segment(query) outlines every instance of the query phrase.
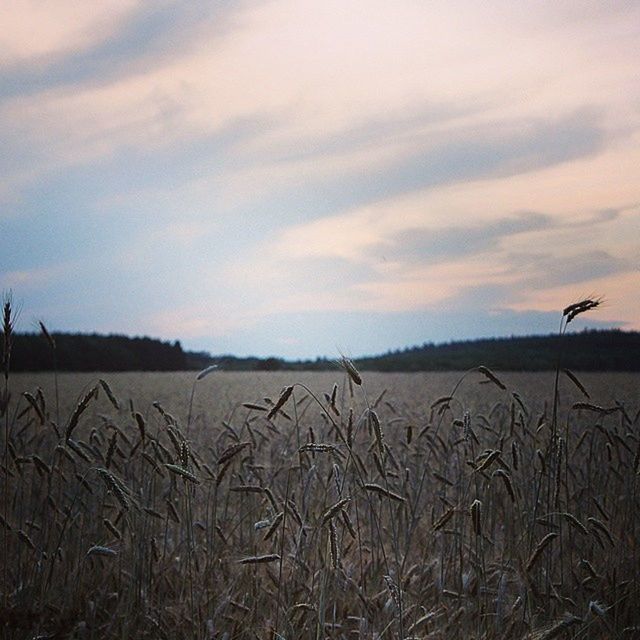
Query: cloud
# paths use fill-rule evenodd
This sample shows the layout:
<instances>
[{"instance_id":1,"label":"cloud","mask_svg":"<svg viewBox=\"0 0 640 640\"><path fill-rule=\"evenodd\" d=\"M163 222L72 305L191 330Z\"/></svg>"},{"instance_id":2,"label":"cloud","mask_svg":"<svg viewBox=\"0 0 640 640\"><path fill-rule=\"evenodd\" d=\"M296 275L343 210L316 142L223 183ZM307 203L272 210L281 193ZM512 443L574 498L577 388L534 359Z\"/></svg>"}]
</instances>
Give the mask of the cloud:
<instances>
[{"instance_id":1,"label":"cloud","mask_svg":"<svg viewBox=\"0 0 640 640\"><path fill-rule=\"evenodd\" d=\"M68 271L68 265L55 265L57 266L10 271L0 273L0 289L13 289L17 291L28 291L34 289L40 289L64 276Z\"/></svg>"},{"instance_id":2,"label":"cloud","mask_svg":"<svg viewBox=\"0 0 640 640\"><path fill-rule=\"evenodd\" d=\"M530 318L564 306L574 289L611 287L615 299L632 296L639 244L640 89L637 80L639 6L635 3L538 3L526 9L506 0L480 6L471 2L355 2L292 0L223 3L117 0L109 8L78 5L76 20L67 19L77 4L16 0L0 71L1 210L4 227L0 242L6 281L29 286L29 298L64 322L96 327L112 323L167 335L216 336L218 341L265 339L266 327L279 331L269 343L303 333L305 315L346 317L407 318L403 328L444 313L450 320L470 307L478 317ZM606 318L632 323L635 307L611 302ZM37 273L60 263L71 265L69 276L47 279ZM285 318L295 318L297 332L283 329Z\"/></svg>"},{"instance_id":3,"label":"cloud","mask_svg":"<svg viewBox=\"0 0 640 640\"><path fill-rule=\"evenodd\" d=\"M181 0L154 0L146 3L135 2L135 7L110 30L101 31L82 47L72 47L58 55L50 55L18 64L0 65L0 100L16 97L34 96L55 88L68 90L88 86L102 86L128 75L137 75L152 71L175 57L178 51L184 56L200 39L203 28L210 44L233 28L235 17L245 0L233 0L224 3L188 2ZM100 7L87 5L90 11L101 11ZM58 25L63 28L76 25L72 20L68 25ZM215 23L215 32L209 27ZM25 20L33 20L29 14Z\"/></svg>"},{"instance_id":4,"label":"cloud","mask_svg":"<svg viewBox=\"0 0 640 640\"><path fill-rule=\"evenodd\" d=\"M232 169L230 178L231 188L253 195L254 201L266 202L286 200L298 209L308 201L310 191L316 196L316 216L390 198L397 194L409 193L441 185L530 172L591 156L602 150L606 142L604 133L595 114L578 111L558 120L490 122L473 127L450 125L446 130L424 134L414 131L405 136L386 140L377 146L374 141L364 149L357 144L354 149L326 152L320 150L313 158L308 150L299 157L294 156L275 161L265 157L259 166L250 166L237 172ZM372 131L372 141L377 136Z\"/></svg>"},{"instance_id":5,"label":"cloud","mask_svg":"<svg viewBox=\"0 0 640 640\"><path fill-rule=\"evenodd\" d=\"M409 262L416 262L424 264L455 260L457 258L487 252L500 246L501 241L515 235L552 227L554 223L550 216L534 212L522 213L513 216L499 219L482 224L453 226L434 229L417 228L405 229L390 237L384 246L374 248L378 253L382 252L386 260Z\"/></svg>"},{"instance_id":6,"label":"cloud","mask_svg":"<svg viewBox=\"0 0 640 640\"><path fill-rule=\"evenodd\" d=\"M381 261L383 256L392 263L400 253L403 258L422 255L423 262L432 252L439 258L469 253L470 248L489 248L508 236L512 247L521 245L526 248L534 232L552 237L561 249L565 243L592 242L598 237L622 247L627 254L636 243L635 236L626 234L637 220L640 211L633 207L622 207L618 210L594 211L590 205L585 210L578 207L584 199L614 203L625 192L619 186L632 183L632 171L618 173L618 182L597 186L597 194L588 191L592 180L588 177L585 189L576 196L577 207L550 198L546 191L564 171L545 170L525 176L513 176L459 183L400 195L319 219L288 226L271 239L261 253L281 260L324 257L339 258L352 262ZM530 201L532 192L536 201L558 207L550 212L513 212L513 207Z\"/></svg>"},{"instance_id":7,"label":"cloud","mask_svg":"<svg viewBox=\"0 0 640 640\"><path fill-rule=\"evenodd\" d=\"M592 250L566 255L556 255L548 253L530 254L523 253L509 256L509 261L515 269L526 275L522 277L520 284L528 291L566 285L572 285L595 281L608 276L627 273L635 268L630 260L618 258L603 250Z\"/></svg>"},{"instance_id":8,"label":"cloud","mask_svg":"<svg viewBox=\"0 0 640 640\"><path fill-rule=\"evenodd\" d=\"M51 64L51 59L95 46L97 42L107 40L131 15L141 0L111 0L107 3L93 2L84 3L71 0L12 0L0 5L0 22L3 26L0 36L0 48L3 52L0 62L0 68L28 63L44 65Z\"/></svg>"},{"instance_id":9,"label":"cloud","mask_svg":"<svg viewBox=\"0 0 640 640\"><path fill-rule=\"evenodd\" d=\"M393 199L381 209L360 209L341 215L290 227L261 248L259 257L244 258L243 262L254 266L230 273L230 282L250 290L262 285L279 287L276 301L258 308L262 314L292 313L308 310L358 311L396 313L424 310L461 310L470 303L473 292L479 292L475 304L496 311L511 309L534 311L537 307L519 305L536 291L570 286L591 287L607 277L625 277L636 265L640 247L633 231L640 219L636 208L602 211L586 210L582 215L523 212L500 216L499 201L486 213L472 209L457 219L448 211L440 193L433 200L445 209L429 207L429 196L425 198L423 210L413 215L394 215ZM321 275L332 260L341 276L329 284ZM499 192L506 177L491 182ZM629 319L628 311L615 309L621 319ZM554 299L557 309L568 303Z\"/></svg>"},{"instance_id":10,"label":"cloud","mask_svg":"<svg viewBox=\"0 0 640 640\"><path fill-rule=\"evenodd\" d=\"M142 66L121 67L119 76L48 88L39 93L5 100L0 110L7 137L24 147L25 141L42 156L27 159L41 171L73 163L93 161L128 148L149 151L215 133L242 119L262 119L266 126L241 145L246 157L254 156L277 172L284 158L291 165L293 153L322 158L361 156L352 166L357 170L368 165L363 149L381 146L396 158L380 188L420 188L442 163L445 171L461 165L463 174L471 162L491 169L510 161L510 172L568 159L597 148L603 131L575 114L577 107L605 108L607 129L611 111L628 110L629 99L639 97L630 92L628 56L632 42L624 30L628 12L613 12L586 25L570 12L562 15L576 46L567 51L564 32L533 30L506 4L502 13L439 3L428 5L403 1L390 12L387 4L378 0L367 5L279 1L233 6L232 20L209 16L193 34L193 42L179 52L171 49ZM358 191L374 189L386 171L368 175L369 184L355 185ZM592 55L606 46L608 55L600 60ZM614 67L617 91L608 92ZM556 11L547 5L538 20ZM591 70L588 81L582 70L587 61ZM438 140L452 142L438 151ZM293 165L296 178L304 167ZM100 19L91 13L87 24ZM532 60L531 46L540 54Z\"/></svg>"},{"instance_id":11,"label":"cloud","mask_svg":"<svg viewBox=\"0 0 640 640\"><path fill-rule=\"evenodd\" d=\"M150 334L168 338L176 335L176 327L180 328L180 336L186 339L205 338L212 340L225 337L247 325L246 319L241 319L235 314L229 314L227 310L215 304L209 303L166 308L150 315L143 315L137 320Z\"/></svg>"}]
</instances>

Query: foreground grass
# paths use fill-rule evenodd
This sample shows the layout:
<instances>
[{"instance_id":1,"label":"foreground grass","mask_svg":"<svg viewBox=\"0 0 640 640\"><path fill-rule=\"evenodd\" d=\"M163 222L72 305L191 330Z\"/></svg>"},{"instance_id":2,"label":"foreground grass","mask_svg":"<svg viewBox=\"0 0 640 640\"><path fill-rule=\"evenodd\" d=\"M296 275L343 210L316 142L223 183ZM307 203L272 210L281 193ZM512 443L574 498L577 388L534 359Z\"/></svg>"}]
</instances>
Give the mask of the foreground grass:
<instances>
[{"instance_id":1,"label":"foreground grass","mask_svg":"<svg viewBox=\"0 0 640 640\"><path fill-rule=\"evenodd\" d=\"M640 458L640 417L637 404L637 377L612 378L614 385L598 387L601 377L561 375L556 394L553 375L534 377L497 374L484 368L438 377L361 375L348 368L334 374L263 374L157 377L114 376L113 384L94 376L61 378L59 408L37 378L9 378L10 398L3 396L0 538L3 558L0 627L4 638L537 638L633 638L639 636L638 489ZM190 406L191 386L195 381L195 402Z\"/></svg>"}]
</instances>

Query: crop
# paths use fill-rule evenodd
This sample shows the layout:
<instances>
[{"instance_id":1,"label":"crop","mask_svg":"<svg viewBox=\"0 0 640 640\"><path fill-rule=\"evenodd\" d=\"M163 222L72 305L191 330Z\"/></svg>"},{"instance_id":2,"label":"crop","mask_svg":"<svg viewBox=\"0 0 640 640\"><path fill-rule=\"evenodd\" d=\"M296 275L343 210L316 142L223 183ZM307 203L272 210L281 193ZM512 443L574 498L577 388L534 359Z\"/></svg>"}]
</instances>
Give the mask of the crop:
<instances>
[{"instance_id":1,"label":"crop","mask_svg":"<svg viewBox=\"0 0 640 640\"><path fill-rule=\"evenodd\" d=\"M3 555L0 624L3 638L465 638L634 638L640 627L639 525L640 415L637 405L637 378L607 379L558 369L545 377L506 375L483 367L439 377L368 374L342 358L342 370L329 374L227 374L223 372L154 376L56 376L54 400L43 388L15 389L44 377L10 377L11 304L4 303L4 370L0 540ZM574 305L564 312L565 324L584 308Z\"/></svg>"}]
</instances>

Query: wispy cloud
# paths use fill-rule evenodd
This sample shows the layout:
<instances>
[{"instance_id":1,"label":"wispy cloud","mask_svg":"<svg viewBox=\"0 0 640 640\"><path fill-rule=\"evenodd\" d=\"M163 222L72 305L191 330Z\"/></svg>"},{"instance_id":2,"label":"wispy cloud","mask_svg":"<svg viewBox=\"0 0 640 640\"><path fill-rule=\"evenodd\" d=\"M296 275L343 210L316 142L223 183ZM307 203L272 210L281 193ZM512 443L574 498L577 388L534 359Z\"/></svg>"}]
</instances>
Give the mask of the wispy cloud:
<instances>
[{"instance_id":1,"label":"wispy cloud","mask_svg":"<svg viewBox=\"0 0 640 640\"><path fill-rule=\"evenodd\" d=\"M73 54L91 47L106 40L124 25L139 4L141 0L112 0L108 3L79 3L72 0L13 0L0 6L0 22L3 26L0 36L0 44L3 54L0 58L0 68L28 64L33 65L48 66L57 58Z\"/></svg>"},{"instance_id":2,"label":"wispy cloud","mask_svg":"<svg viewBox=\"0 0 640 640\"><path fill-rule=\"evenodd\" d=\"M473 208L457 217L440 193L434 195L432 208L430 196L425 196L426 213L420 209L412 215L393 215L394 201L388 202L383 209L360 209L340 216L318 220L286 229L248 262L260 265L256 271L241 269L233 274L243 286L251 288L265 282L280 289L279 301L270 309L285 312L319 309L401 312L424 309L459 310L471 290L492 287L493 297L485 300L487 307L494 310L524 309L523 300L534 300L533 292L552 289L568 290L572 286L583 292L600 286L609 279L619 277L626 282L640 281L636 256L640 247L634 233L640 221L639 209L632 208L621 211L584 211L581 216L571 212L548 214L520 212L495 218ZM638 325L635 306L610 305L603 318ZM342 277L339 286L323 286L324 279L315 274L332 272L328 264L338 264ZM498 193L504 179L492 180ZM501 208L494 203L493 212L498 214ZM535 311L538 307L533 303L527 310ZM473 203L473 198L467 194L466 203ZM565 305L556 299L556 309Z\"/></svg>"},{"instance_id":3,"label":"wispy cloud","mask_svg":"<svg viewBox=\"0 0 640 640\"><path fill-rule=\"evenodd\" d=\"M56 266L45 268L36 268L11 271L0 273L0 288L5 289L12 289L22 292L28 292L32 290L44 287L69 273L68 265L56 265Z\"/></svg>"},{"instance_id":4,"label":"wispy cloud","mask_svg":"<svg viewBox=\"0 0 640 640\"><path fill-rule=\"evenodd\" d=\"M182 52L158 56L151 67L122 68L120 77L50 88L38 94L6 100L1 111L6 126L22 140L46 140L47 163L91 160L127 147L150 149L217 131L240 119L267 117L269 124L247 148L263 155L326 147L326 137L353 136L366 122L411 122L411 114L423 112L423 118L405 127L406 136L447 134L453 120L456 129L495 125L498 120L512 123L511 138L523 135L522 117L546 120L575 112L576 107L605 104L617 110L625 109L630 91L605 93L601 90L617 76L634 73L626 58L629 44L624 21L630 17L620 11L586 24L576 15L564 15L565 31L537 32L506 4L503 15L466 5L464 13L454 4L428 7L408 2L398 5L391 16L385 2L346 6L342 3L276 2L250 5L236 12L232 30L225 21L213 20L194 33L194 42ZM576 133L574 141L560 123L554 135L564 135L569 148L589 141ZM590 37L589 59L580 45L566 51L567 35L577 44ZM593 55L606 46L608 56L601 61ZM533 140L530 163L539 150ZM87 15L88 24L101 16ZM604 42L615 33L615 44ZM589 65L589 82L585 76L585 64ZM532 93L532 71L537 85Z\"/></svg>"}]
</instances>

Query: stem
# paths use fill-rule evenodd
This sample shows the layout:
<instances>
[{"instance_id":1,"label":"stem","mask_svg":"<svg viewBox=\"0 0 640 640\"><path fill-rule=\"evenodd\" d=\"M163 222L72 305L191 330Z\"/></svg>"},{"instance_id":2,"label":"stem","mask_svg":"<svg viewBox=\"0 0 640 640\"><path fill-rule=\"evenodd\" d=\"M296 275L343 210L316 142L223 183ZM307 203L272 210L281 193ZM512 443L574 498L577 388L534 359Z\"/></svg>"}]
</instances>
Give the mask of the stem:
<instances>
[{"instance_id":1,"label":"stem","mask_svg":"<svg viewBox=\"0 0 640 640\"><path fill-rule=\"evenodd\" d=\"M193 404L196 387L197 380L194 380L191 391L189 405L186 427L188 431L191 421Z\"/></svg>"}]
</instances>

